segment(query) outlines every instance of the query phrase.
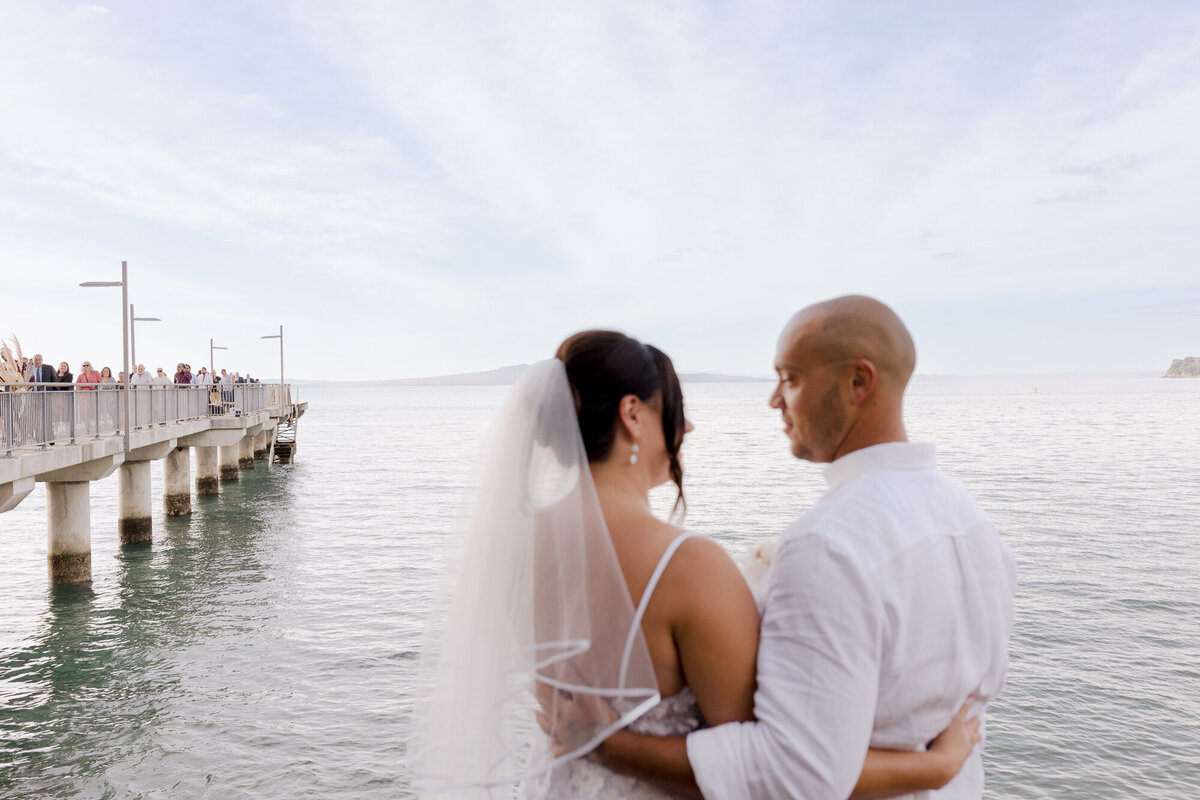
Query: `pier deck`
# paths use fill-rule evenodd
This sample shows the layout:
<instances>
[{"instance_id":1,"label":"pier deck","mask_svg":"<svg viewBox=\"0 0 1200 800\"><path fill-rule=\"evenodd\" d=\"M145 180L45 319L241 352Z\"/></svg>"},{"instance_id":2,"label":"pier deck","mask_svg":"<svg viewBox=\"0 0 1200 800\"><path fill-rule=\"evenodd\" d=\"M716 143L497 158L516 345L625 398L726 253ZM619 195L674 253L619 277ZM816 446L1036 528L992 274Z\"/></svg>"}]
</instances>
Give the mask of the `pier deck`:
<instances>
[{"instance_id":1,"label":"pier deck","mask_svg":"<svg viewBox=\"0 0 1200 800\"><path fill-rule=\"evenodd\" d=\"M289 430L288 454L295 450L295 421L307 411L307 404L292 402L290 387L266 384L238 384L213 387L146 385L95 389L34 387L0 383L0 513L13 509L40 483L47 484L48 568L53 582L71 582L91 579L89 484L119 471L119 525L122 544L148 542L152 536L149 463L164 458L163 505L168 516L191 513L191 450L195 450L195 486L197 495L218 494L220 481L237 479L239 469L252 468L256 460L267 458L281 424Z\"/></svg>"}]
</instances>

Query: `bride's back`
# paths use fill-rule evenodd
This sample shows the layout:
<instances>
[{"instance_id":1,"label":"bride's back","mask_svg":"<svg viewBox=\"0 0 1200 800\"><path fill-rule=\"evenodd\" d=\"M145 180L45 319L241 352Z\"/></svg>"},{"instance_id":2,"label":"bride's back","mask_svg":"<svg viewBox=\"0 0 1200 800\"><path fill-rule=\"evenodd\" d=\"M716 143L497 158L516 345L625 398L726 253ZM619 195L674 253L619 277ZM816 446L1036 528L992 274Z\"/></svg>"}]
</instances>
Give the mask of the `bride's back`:
<instances>
[{"instance_id":1,"label":"bride's back","mask_svg":"<svg viewBox=\"0 0 1200 800\"><path fill-rule=\"evenodd\" d=\"M670 556L647 603L641 626L647 644L661 695L668 698L687 686L693 689L708 724L752 718L754 678L759 619L754 600L744 579L722 547L705 537L688 536ZM670 546L685 532L651 516L637 517L605 512L614 547L633 602L639 604L654 573Z\"/></svg>"},{"instance_id":2,"label":"bride's back","mask_svg":"<svg viewBox=\"0 0 1200 800\"><path fill-rule=\"evenodd\" d=\"M567 339L559 349L576 402L577 417L595 487L615 551L633 603L637 606L670 546L683 532L650 513L649 489L671 480L679 489L677 505L683 505L682 468L678 452L691 425L685 418L682 390L670 359L659 350L613 331L587 331ZM649 596L641 623L661 695L667 698L690 685L709 724L751 717L758 624L757 607L741 575L720 545L700 537L689 537L671 554Z\"/></svg>"},{"instance_id":3,"label":"bride's back","mask_svg":"<svg viewBox=\"0 0 1200 800\"><path fill-rule=\"evenodd\" d=\"M641 625L653 664L660 694L664 697L674 695L686 685L673 633L675 618L683 588L690 582L686 576L688 541L680 545L664 568L647 602ZM635 607L640 606L650 581L671 544L684 531L649 515L616 513L610 517L606 510L605 516L619 563Z\"/></svg>"}]
</instances>

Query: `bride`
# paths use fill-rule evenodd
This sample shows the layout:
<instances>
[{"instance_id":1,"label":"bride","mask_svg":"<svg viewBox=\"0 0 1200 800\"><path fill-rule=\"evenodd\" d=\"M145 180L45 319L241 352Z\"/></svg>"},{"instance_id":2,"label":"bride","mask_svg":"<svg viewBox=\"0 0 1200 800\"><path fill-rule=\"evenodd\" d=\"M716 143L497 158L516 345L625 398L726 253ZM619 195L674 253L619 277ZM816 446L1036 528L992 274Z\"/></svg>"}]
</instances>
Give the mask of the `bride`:
<instances>
[{"instance_id":1,"label":"bride","mask_svg":"<svg viewBox=\"0 0 1200 800\"><path fill-rule=\"evenodd\" d=\"M648 490L669 480L677 487L676 509L684 504L679 446L692 427L685 417L681 390L671 360L659 350L617 332L587 330L564 341L555 358L531 367L513 390L496 424L470 519L466 522L426 631L408 759L421 797L511 797L518 786L527 798L664 798L693 792L664 775L655 785L608 771L599 762L604 740L622 726L641 733L683 735L702 726L752 719L759 616L752 590L721 546L656 518L649 509ZM978 740L977 723L961 712L924 753L868 751L856 792L882 792L940 788L956 774Z\"/></svg>"}]
</instances>

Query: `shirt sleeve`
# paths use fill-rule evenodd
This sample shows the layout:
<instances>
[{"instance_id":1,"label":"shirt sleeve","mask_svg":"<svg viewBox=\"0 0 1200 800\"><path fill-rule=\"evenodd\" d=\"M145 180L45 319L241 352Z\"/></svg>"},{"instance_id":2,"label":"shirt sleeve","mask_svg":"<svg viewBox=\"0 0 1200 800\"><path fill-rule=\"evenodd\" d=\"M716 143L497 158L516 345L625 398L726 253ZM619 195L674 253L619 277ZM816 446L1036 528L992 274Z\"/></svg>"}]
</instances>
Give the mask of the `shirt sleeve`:
<instances>
[{"instance_id":1,"label":"shirt sleeve","mask_svg":"<svg viewBox=\"0 0 1200 800\"><path fill-rule=\"evenodd\" d=\"M776 555L776 571L766 599L758 657L755 723L730 723L691 734L687 740L688 757L704 797L740 800L755 798L807 798L811 800L843 800L850 795L861 772L873 726L885 618L881 604L857 560L824 535L804 534L787 539Z\"/></svg>"}]
</instances>

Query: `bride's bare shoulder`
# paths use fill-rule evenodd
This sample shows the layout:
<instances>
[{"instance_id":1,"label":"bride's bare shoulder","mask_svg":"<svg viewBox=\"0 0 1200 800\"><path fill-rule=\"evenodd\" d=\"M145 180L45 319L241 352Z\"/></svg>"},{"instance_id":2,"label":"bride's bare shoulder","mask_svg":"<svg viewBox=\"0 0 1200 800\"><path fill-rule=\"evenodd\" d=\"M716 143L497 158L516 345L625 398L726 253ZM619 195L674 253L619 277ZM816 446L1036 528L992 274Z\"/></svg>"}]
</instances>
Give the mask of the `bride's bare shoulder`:
<instances>
[{"instance_id":1,"label":"bride's bare shoulder","mask_svg":"<svg viewBox=\"0 0 1200 800\"><path fill-rule=\"evenodd\" d=\"M655 592L668 597L678 597L690 604L696 594L738 592L748 592L744 579L734 562L722 545L704 536L692 535L680 543L665 567ZM640 591L674 540L684 533L683 529L657 519L647 518L625 528L614 539L622 563L633 569L626 573L632 587Z\"/></svg>"},{"instance_id":2,"label":"bride's bare shoulder","mask_svg":"<svg viewBox=\"0 0 1200 800\"><path fill-rule=\"evenodd\" d=\"M722 573L740 574L723 546L709 538L699 535L692 535L680 544L671 559L666 572L673 574L698 572L703 575L715 570ZM684 533L684 529L653 518L647 518L625 531L622 544L630 551L637 551L641 560L656 564L674 540Z\"/></svg>"},{"instance_id":3,"label":"bride's bare shoulder","mask_svg":"<svg viewBox=\"0 0 1200 800\"><path fill-rule=\"evenodd\" d=\"M671 582L698 591L702 591L713 586L712 581L731 582L735 585L745 586L745 581L730 555L721 544L705 536L693 535L684 541L679 547L671 562Z\"/></svg>"}]
</instances>

